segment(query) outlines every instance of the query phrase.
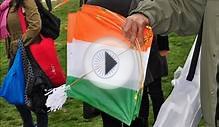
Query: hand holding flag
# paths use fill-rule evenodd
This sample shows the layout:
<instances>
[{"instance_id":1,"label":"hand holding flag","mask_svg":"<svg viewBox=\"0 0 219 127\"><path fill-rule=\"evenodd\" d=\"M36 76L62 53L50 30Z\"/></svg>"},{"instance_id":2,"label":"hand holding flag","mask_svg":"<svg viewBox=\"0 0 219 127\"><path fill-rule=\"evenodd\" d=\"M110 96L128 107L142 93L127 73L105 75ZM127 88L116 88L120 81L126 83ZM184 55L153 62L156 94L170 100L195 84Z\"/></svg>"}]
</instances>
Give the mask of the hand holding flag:
<instances>
[{"instance_id":1,"label":"hand holding flag","mask_svg":"<svg viewBox=\"0 0 219 127\"><path fill-rule=\"evenodd\" d=\"M144 40L144 31L147 25L149 25L149 19L142 14L134 14L126 18L126 21L123 27L123 30L126 37L133 43L137 40L139 41L139 43L143 45L145 41Z\"/></svg>"}]
</instances>

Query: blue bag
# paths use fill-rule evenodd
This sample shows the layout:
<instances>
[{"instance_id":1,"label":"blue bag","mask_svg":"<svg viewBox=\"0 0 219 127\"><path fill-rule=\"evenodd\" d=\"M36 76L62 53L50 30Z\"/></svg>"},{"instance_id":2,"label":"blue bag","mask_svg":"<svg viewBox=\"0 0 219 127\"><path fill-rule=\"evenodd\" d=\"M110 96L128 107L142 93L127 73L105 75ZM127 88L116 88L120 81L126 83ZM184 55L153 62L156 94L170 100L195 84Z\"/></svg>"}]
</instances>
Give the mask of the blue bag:
<instances>
[{"instance_id":1,"label":"blue bag","mask_svg":"<svg viewBox=\"0 0 219 127\"><path fill-rule=\"evenodd\" d=\"M25 82L24 71L22 59L22 51L20 47L19 47L16 54L14 61L5 78L2 85L2 88L0 88L0 96L7 100L10 104L19 105L24 105L25 103L24 95L25 93Z\"/></svg>"}]
</instances>

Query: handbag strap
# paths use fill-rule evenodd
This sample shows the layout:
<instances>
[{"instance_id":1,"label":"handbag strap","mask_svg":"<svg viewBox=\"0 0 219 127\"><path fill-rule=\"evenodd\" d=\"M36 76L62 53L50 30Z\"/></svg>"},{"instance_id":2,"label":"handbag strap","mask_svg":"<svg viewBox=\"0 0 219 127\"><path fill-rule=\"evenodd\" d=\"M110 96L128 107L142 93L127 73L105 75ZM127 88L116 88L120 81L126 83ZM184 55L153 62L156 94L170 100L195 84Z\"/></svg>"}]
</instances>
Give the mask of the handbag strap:
<instances>
[{"instance_id":1,"label":"handbag strap","mask_svg":"<svg viewBox=\"0 0 219 127\"><path fill-rule=\"evenodd\" d=\"M26 22L26 21L22 8L19 8L18 11L18 15L20 23L20 27L21 27L22 34L25 34L27 30L27 26L28 26ZM44 38L44 37L41 33L40 36L43 40Z\"/></svg>"},{"instance_id":2,"label":"handbag strap","mask_svg":"<svg viewBox=\"0 0 219 127\"><path fill-rule=\"evenodd\" d=\"M32 105L32 103L30 97L32 91L34 78L34 74L33 70L29 57L27 53L27 51L23 44L22 39L21 37L18 42L20 49L21 47L22 53L22 57L24 69L25 81L26 86L25 87L25 104L29 107L33 106ZM27 27L27 25L24 14L21 7L20 9L19 7L18 12L18 13L21 29L21 30L23 34L26 33Z\"/></svg>"},{"instance_id":3,"label":"handbag strap","mask_svg":"<svg viewBox=\"0 0 219 127\"><path fill-rule=\"evenodd\" d=\"M26 33L27 27L27 25L24 14L23 13L21 6L18 10L18 15L20 23L21 30L23 34Z\"/></svg>"},{"instance_id":4,"label":"handbag strap","mask_svg":"<svg viewBox=\"0 0 219 127\"><path fill-rule=\"evenodd\" d=\"M51 12L52 10L52 4L51 0L44 0L46 1L46 5L47 5L49 11ZM40 2L39 0L35 0L35 1Z\"/></svg>"},{"instance_id":5,"label":"handbag strap","mask_svg":"<svg viewBox=\"0 0 219 127\"><path fill-rule=\"evenodd\" d=\"M25 104L29 107L31 107L32 103L30 97L32 91L34 78L34 74L33 69L31 65L30 61L25 48L22 41L22 39L21 37L18 41L18 46L21 51L22 55L22 60L24 72L25 82L25 95L24 93Z\"/></svg>"},{"instance_id":6,"label":"handbag strap","mask_svg":"<svg viewBox=\"0 0 219 127\"><path fill-rule=\"evenodd\" d=\"M85 4L86 4L87 1L90 1L88 0L80 0L80 7Z\"/></svg>"},{"instance_id":7,"label":"handbag strap","mask_svg":"<svg viewBox=\"0 0 219 127\"><path fill-rule=\"evenodd\" d=\"M187 76L186 80L191 81L195 78L194 77L196 70L198 61L201 48L202 38L203 24L203 19L201 25L198 35L198 36L195 47L193 54L192 61L191 59L191 64L189 70L189 72Z\"/></svg>"}]
</instances>

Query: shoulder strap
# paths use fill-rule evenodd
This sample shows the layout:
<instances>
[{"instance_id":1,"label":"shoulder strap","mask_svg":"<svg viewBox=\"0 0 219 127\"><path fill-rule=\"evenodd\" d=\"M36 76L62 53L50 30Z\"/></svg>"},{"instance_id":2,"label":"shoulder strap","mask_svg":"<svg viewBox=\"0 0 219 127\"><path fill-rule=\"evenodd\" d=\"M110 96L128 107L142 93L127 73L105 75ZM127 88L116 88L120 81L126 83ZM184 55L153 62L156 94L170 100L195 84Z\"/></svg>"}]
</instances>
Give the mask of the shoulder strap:
<instances>
[{"instance_id":1,"label":"shoulder strap","mask_svg":"<svg viewBox=\"0 0 219 127\"><path fill-rule=\"evenodd\" d=\"M36 6L37 6L39 11L43 8L45 8L46 9L42 3L41 0L34 0L36 4ZM51 11L52 11L52 4L51 0L45 0L47 8L49 8L46 10Z\"/></svg>"},{"instance_id":2,"label":"shoulder strap","mask_svg":"<svg viewBox=\"0 0 219 127\"><path fill-rule=\"evenodd\" d=\"M80 0L80 7L88 1L89 0Z\"/></svg>"},{"instance_id":3,"label":"shoulder strap","mask_svg":"<svg viewBox=\"0 0 219 127\"><path fill-rule=\"evenodd\" d=\"M46 1L46 5L47 5L49 11L52 11L52 4L51 0L44 0Z\"/></svg>"},{"instance_id":4,"label":"shoulder strap","mask_svg":"<svg viewBox=\"0 0 219 127\"><path fill-rule=\"evenodd\" d=\"M26 33L27 27L27 26L24 14L23 13L22 8L19 8L18 11L18 15L19 19L22 32L22 33Z\"/></svg>"},{"instance_id":5,"label":"shoulder strap","mask_svg":"<svg viewBox=\"0 0 219 127\"><path fill-rule=\"evenodd\" d=\"M190 67L189 72L186 79L189 81L192 81L194 77L196 70L197 65L200 52L202 39L203 24L203 19L201 25L199 32L195 47L193 54L193 57L192 58Z\"/></svg>"}]
</instances>

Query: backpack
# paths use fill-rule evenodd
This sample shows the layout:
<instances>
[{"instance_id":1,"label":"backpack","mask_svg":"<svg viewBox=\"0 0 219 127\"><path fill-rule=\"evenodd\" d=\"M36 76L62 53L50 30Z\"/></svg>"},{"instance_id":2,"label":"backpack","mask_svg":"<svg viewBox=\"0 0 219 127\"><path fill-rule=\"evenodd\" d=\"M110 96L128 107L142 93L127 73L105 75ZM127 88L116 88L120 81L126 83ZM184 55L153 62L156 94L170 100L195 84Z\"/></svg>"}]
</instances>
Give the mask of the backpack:
<instances>
[{"instance_id":1,"label":"backpack","mask_svg":"<svg viewBox=\"0 0 219 127\"><path fill-rule=\"evenodd\" d=\"M42 23L41 29L40 33L45 37L48 37L54 39L54 40L58 38L60 33L60 28L61 22L60 18L59 18L53 14L49 11L50 10L51 10L51 7L47 5L49 9L49 10L47 10L42 4L39 0L35 0L35 2L38 8L38 12L39 11Z\"/></svg>"}]
</instances>

